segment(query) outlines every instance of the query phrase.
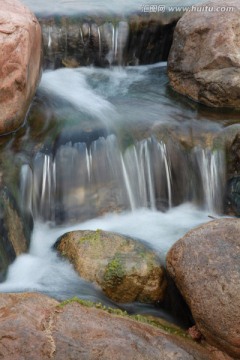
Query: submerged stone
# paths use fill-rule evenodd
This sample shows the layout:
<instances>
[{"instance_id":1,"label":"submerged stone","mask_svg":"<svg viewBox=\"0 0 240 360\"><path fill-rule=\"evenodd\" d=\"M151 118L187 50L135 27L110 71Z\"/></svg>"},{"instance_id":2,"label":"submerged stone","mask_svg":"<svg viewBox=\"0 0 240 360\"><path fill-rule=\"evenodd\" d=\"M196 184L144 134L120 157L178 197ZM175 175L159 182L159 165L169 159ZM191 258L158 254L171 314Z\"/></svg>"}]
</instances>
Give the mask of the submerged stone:
<instances>
[{"instance_id":1,"label":"submerged stone","mask_svg":"<svg viewBox=\"0 0 240 360\"><path fill-rule=\"evenodd\" d=\"M117 302L129 302L138 301L148 303L152 303L163 300L166 286L164 271L157 254L141 242L118 234L98 230L96 231L76 231L64 234L57 242L56 247L61 254L69 259L81 277L97 284L101 287L104 293L111 299Z\"/></svg>"}]
</instances>

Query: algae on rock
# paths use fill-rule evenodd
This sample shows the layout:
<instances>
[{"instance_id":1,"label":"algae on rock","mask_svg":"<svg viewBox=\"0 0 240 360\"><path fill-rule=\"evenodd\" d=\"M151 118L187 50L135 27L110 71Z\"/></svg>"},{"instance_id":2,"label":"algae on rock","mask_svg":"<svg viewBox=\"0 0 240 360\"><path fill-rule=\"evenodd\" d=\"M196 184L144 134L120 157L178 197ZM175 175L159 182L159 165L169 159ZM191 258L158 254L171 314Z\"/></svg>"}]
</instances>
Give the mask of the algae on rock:
<instances>
[{"instance_id":1,"label":"algae on rock","mask_svg":"<svg viewBox=\"0 0 240 360\"><path fill-rule=\"evenodd\" d=\"M159 256L155 252L140 241L121 235L104 231L98 230L96 231L75 231L64 234L57 242L55 246L60 253L69 259L81 277L99 285L104 293L111 299L117 302L130 302L137 301L151 303L162 301L164 297L166 285L165 274L160 262Z\"/></svg>"}]
</instances>

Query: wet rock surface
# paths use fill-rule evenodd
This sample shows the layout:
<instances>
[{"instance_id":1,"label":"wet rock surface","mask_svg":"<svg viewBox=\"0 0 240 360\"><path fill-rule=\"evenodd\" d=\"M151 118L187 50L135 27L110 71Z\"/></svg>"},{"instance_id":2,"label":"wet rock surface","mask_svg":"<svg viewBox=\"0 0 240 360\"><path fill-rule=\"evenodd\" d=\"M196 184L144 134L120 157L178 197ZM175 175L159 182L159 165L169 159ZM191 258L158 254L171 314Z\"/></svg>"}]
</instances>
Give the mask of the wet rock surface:
<instances>
[{"instance_id":1,"label":"wet rock surface","mask_svg":"<svg viewBox=\"0 0 240 360\"><path fill-rule=\"evenodd\" d=\"M226 154L226 184L225 201L224 210L227 215L234 216L240 216L240 124L235 124L223 129L216 137L214 141L214 147L220 147L225 148Z\"/></svg>"},{"instance_id":2,"label":"wet rock surface","mask_svg":"<svg viewBox=\"0 0 240 360\"><path fill-rule=\"evenodd\" d=\"M236 0L222 0L217 3L214 1L209 1L203 4L199 4L196 6L207 6L212 9L217 6L226 9L225 11L204 11L206 12L193 11L185 13L178 23L174 34L174 38L168 61L168 72L171 86L178 92L206 105L216 107L240 107L240 89L239 85L240 73L240 68L239 51L240 45L239 28L240 22L239 18L240 10L239 2ZM232 10L226 11L232 6Z\"/></svg>"},{"instance_id":3,"label":"wet rock surface","mask_svg":"<svg viewBox=\"0 0 240 360\"><path fill-rule=\"evenodd\" d=\"M60 238L56 245L58 251L69 259L81 277L98 284L106 295L111 299L118 302L130 302L137 301L149 303L160 301L163 299L166 286L166 282L163 269L161 265L160 260L156 253L139 241L113 233L98 230L96 231L78 231L67 233Z\"/></svg>"},{"instance_id":4,"label":"wet rock surface","mask_svg":"<svg viewBox=\"0 0 240 360\"><path fill-rule=\"evenodd\" d=\"M208 223L190 231L171 248L167 256L167 269L185 299L191 310L194 319L198 328L207 341L224 350L232 356L238 358L240 357L240 337L239 333L240 301L240 270L239 266L240 258L240 244L239 239L240 221L237 219L220 219Z\"/></svg>"},{"instance_id":5,"label":"wet rock surface","mask_svg":"<svg viewBox=\"0 0 240 360\"><path fill-rule=\"evenodd\" d=\"M0 191L0 280L3 280L7 269L8 265L12 263L15 258L22 253L27 252L29 246L30 240L30 236L32 228L32 219L22 216L14 198L6 188L2 188Z\"/></svg>"},{"instance_id":6,"label":"wet rock surface","mask_svg":"<svg viewBox=\"0 0 240 360\"><path fill-rule=\"evenodd\" d=\"M23 123L28 109L36 89L40 74L41 56L41 30L38 22L35 16L23 5L17 0L6 0L1 3L0 16L1 20L0 31L0 53L1 51L0 65L0 134L9 133L19 128Z\"/></svg>"}]
</instances>

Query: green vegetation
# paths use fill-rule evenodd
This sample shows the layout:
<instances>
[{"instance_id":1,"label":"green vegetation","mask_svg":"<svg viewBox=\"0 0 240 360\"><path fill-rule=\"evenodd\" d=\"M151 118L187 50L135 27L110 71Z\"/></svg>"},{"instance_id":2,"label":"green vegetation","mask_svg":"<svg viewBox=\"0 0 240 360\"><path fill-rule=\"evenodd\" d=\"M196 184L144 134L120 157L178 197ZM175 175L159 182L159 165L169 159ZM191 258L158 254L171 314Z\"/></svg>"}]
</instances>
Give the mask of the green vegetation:
<instances>
[{"instance_id":1,"label":"green vegetation","mask_svg":"<svg viewBox=\"0 0 240 360\"><path fill-rule=\"evenodd\" d=\"M114 287L116 285L120 284L122 281L123 277L125 273L123 265L121 259L120 255L117 253L113 259L108 263L104 276L104 280L110 287Z\"/></svg>"},{"instance_id":2,"label":"green vegetation","mask_svg":"<svg viewBox=\"0 0 240 360\"><path fill-rule=\"evenodd\" d=\"M104 305L100 303L95 303L91 301L87 300L85 300L75 297L71 298L62 302L57 306L60 307L60 308L72 303L75 302L79 303L79 304L89 308L93 308L93 307L97 309L103 310L111 314L119 315L122 316L126 316L128 315L126 311L122 311L121 309L115 308L111 308Z\"/></svg>"},{"instance_id":3,"label":"green vegetation","mask_svg":"<svg viewBox=\"0 0 240 360\"><path fill-rule=\"evenodd\" d=\"M127 312L120 309L108 307L100 303L95 303L91 301L80 299L76 297L72 298L62 302L57 307L62 308L67 305L75 302L83 306L90 308L94 308L102 310L107 312L107 313L128 318L145 324L153 326L169 334L175 335L191 339L191 337L184 330L161 319L150 317L152 316L146 316L137 314L135 315L129 315Z\"/></svg>"},{"instance_id":4,"label":"green vegetation","mask_svg":"<svg viewBox=\"0 0 240 360\"><path fill-rule=\"evenodd\" d=\"M92 231L85 235L80 237L79 239L79 243L83 243L86 242L91 243L95 243L100 240L102 230L98 229L96 231Z\"/></svg>"}]
</instances>

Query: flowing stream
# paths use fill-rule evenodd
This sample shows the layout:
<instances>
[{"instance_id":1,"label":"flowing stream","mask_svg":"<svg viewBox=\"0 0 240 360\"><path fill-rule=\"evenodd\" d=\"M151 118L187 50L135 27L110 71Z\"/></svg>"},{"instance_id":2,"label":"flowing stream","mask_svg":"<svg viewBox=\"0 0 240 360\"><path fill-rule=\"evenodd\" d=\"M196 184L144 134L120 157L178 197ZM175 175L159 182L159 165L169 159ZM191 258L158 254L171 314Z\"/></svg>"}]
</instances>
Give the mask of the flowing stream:
<instances>
[{"instance_id":1,"label":"flowing stream","mask_svg":"<svg viewBox=\"0 0 240 360\"><path fill-rule=\"evenodd\" d=\"M6 281L0 284L0 291L41 291L62 300L74 296L109 303L100 290L79 277L69 262L59 257L53 247L59 236L70 230L85 229L103 229L128 235L146 242L157 251L164 264L166 254L171 245L193 227L210 220L209 216L222 213L222 197L225 181L225 170L224 151L213 146L214 135L222 129L222 124L210 120L170 94L166 72L166 62L147 66L101 69L91 67L72 69L62 69L44 72L35 101L30 112L29 121L19 134L6 145L3 152L12 148L22 163L19 173L19 185L22 209L32 214L35 223L29 253L20 255L9 268Z\"/></svg>"},{"instance_id":2,"label":"flowing stream","mask_svg":"<svg viewBox=\"0 0 240 360\"><path fill-rule=\"evenodd\" d=\"M50 14L54 13L68 15L68 14L85 13L96 13L100 14L105 13L106 14L113 13L120 14L124 13L142 11L143 5L152 5L157 4L149 0L134 0L130 2L126 0L119 1L115 0L106 0L102 1L96 0L91 0L91 2L84 0L80 2L77 0L57 0L59 1L51 0L36 1L32 0L22 0L27 5L36 13ZM156 5L163 5L170 6L168 5L179 6L186 6L191 5L199 1L197 0L172 0L168 1L164 0Z\"/></svg>"},{"instance_id":3,"label":"flowing stream","mask_svg":"<svg viewBox=\"0 0 240 360\"><path fill-rule=\"evenodd\" d=\"M53 247L59 236L69 231L85 229L93 230L100 229L117 232L147 242L159 255L164 265L167 252L172 245L189 230L223 214L223 197L225 186L225 153L215 140L217 136L229 122L229 115L224 112L211 111L177 95L169 88L166 62L137 66L119 66L123 64L137 64L146 62L147 57L141 61L141 54L134 50L130 62L124 52L130 28L126 14L133 12L141 13L142 5L151 5L151 1L140 2L91 1L91 8L86 1L41 1L23 0L38 14L59 16L80 13L84 20L78 26L78 42L87 64L95 64L96 57L101 60L105 67L81 66L74 61L74 68L62 68L55 70L59 61L59 49L64 53L60 63L68 66L73 59L69 57L71 41L69 34L74 28L58 18L54 24L50 21L44 28L45 48L47 59L40 83L25 124L19 131L0 139L0 162L4 172L0 174L13 192L17 193L22 211L33 216L34 225L29 252L21 255L9 266L6 279L0 286L0 292L40 291L60 299L76 296L109 304L111 303L98 288L79 277L66 259L60 258ZM105 21L98 26L99 19L107 13L119 14L117 20ZM98 41L92 61L89 46L96 37ZM172 1L170 5L190 5L196 1ZM84 19L86 14L94 14L96 22ZM150 54L149 59L154 62Z\"/></svg>"}]
</instances>

